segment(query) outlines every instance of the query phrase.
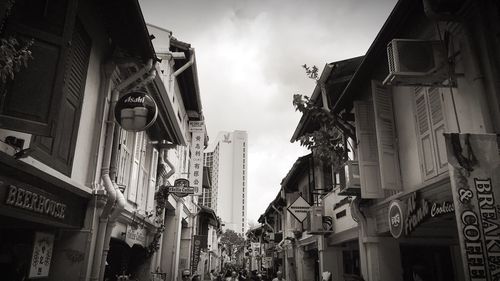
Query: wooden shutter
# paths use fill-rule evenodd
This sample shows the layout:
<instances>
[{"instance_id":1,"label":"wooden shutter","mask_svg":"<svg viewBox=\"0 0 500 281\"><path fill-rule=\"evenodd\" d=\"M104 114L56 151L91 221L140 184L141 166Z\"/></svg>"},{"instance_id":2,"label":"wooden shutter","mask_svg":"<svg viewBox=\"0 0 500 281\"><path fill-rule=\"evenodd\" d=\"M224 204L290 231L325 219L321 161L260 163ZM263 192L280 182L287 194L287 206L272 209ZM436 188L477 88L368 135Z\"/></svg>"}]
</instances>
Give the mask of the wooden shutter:
<instances>
[{"instance_id":1,"label":"wooden shutter","mask_svg":"<svg viewBox=\"0 0 500 281\"><path fill-rule=\"evenodd\" d=\"M12 12L8 20L5 33L7 37L13 35L23 44L34 38L34 43L30 49L34 58L29 60L27 68L23 67L21 71L15 74L15 79L3 85L0 82L0 127L37 135L55 137L60 130L56 130L57 121L66 120L58 116L67 114L71 116L76 109L74 101L69 102L64 92L67 88L64 81L69 71L64 69L73 65L65 63L75 58L75 51L69 50L81 47L70 42L75 39L74 27L77 5L77 0L50 0L44 1L16 0ZM81 51L80 55L81 65L85 64L85 51ZM74 117L61 126L71 126L68 122L74 121ZM60 157L67 158L65 150ZM83 42L75 42L80 45ZM68 61L68 55L72 57Z\"/></svg>"},{"instance_id":2,"label":"wooden shutter","mask_svg":"<svg viewBox=\"0 0 500 281\"><path fill-rule=\"evenodd\" d=\"M433 138L434 142L433 142L435 150L435 158L436 162L437 172L439 174L447 170L448 167L447 154L444 136L445 131L446 131L443 101L441 91L437 88L429 88L428 93L429 107Z\"/></svg>"},{"instance_id":3,"label":"wooden shutter","mask_svg":"<svg viewBox=\"0 0 500 281\"><path fill-rule=\"evenodd\" d=\"M59 115L56 122L54 122L55 133L55 137L47 137L35 136L33 142L32 147L36 148L35 157L46 164L67 175L71 174L73 159L77 138L82 105L91 47L91 39L79 21L75 26L72 38L72 44L69 50L68 59L65 66L63 90L63 99L56 111Z\"/></svg>"},{"instance_id":4,"label":"wooden shutter","mask_svg":"<svg viewBox=\"0 0 500 281\"><path fill-rule=\"evenodd\" d=\"M375 119L377 142L380 170L380 175L382 187L383 189L402 190L400 175L399 161L394 119L392 94L389 88L383 86L380 82L372 80L372 90Z\"/></svg>"},{"instance_id":5,"label":"wooden shutter","mask_svg":"<svg viewBox=\"0 0 500 281\"><path fill-rule=\"evenodd\" d=\"M434 156L434 147L432 133L432 129L431 124L429 118L428 104L426 92L426 89L421 87L417 87L414 92L415 98L415 117L417 125L417 132L418 140L420 148L419 151L421 168L424 179L428 179L435 176L437 172Z\"/></svg>"},{"instance_id":6,"label":"wooden shutter","mask_svg":"<svg viewBox=\"0 0 500 281\"><path fill-rule=\"evenodd\" d=\"M116 181L118 184L125 185L128 191L130 184L130 171L131 167L132 157L134 138L134 133L126 131L121 128L118 160L118 169Z\"/></svg>"},{"instance_id":7,"label":"wooden shutter","mask_svg":"<svg viewBox=\"0 0 500 281\"><path fill-rule=\"evenodd\" d=\"M152 153L150 169L149 178L149 184L147 192L147 194L146 211L151 212L154 210L154 195L156 191L156 181L158 162L158 150L154 148L153 147Z\"/></svg>"},{"instance_id":8,"label":"wooden shutter","mask_svg":"<svg viewBox=\"0 0 500 281\"><path fill-rule=\"evenodd\" d=\"M141 204L145 207L147 195L147 188L149 184L149 179L150 157L148 151L148 139L147 135L144 131L142 134L142 140L139 170L138 181L138 185L137 204Z\"/></svg>"},{"instance_id":9,"label":"wooden shutter","mask_svg":"<svg viewBox=\"0 0 500 281\"><path fill-rule=\"evenodd\" d=\"M374 117L373 104L371 101L356 101L354 103L356 131L356 136L359 143L358 146L358 157L360 177L361 191L362 198L383 198L384 194L380 182L380 174L378 160L377 142Z\"/></svg>"},{"instance_id":10,"label":"wooden shutter","mask_svg":"<svg viewBox=\"0 0 500 281\"><path fill-rule=\"evenodd\" d=\"M133 201L131 202L136 202L137 198L138 178L140 161L142 144L142 136L143 132L137 132L135 134L134 151L132 157L132 166L130 176L130 182L128 196L128 200Z\"/></svg>"}]
</instances>

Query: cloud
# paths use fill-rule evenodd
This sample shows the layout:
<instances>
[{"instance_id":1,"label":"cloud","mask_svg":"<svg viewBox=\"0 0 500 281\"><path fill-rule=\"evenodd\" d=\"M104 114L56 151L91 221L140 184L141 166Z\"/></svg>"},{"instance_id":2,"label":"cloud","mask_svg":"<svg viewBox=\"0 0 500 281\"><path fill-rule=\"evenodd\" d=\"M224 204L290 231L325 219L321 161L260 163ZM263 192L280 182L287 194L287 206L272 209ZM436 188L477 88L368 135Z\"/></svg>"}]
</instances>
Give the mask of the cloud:
<instances>
[{"instance_id":1,"label":"cloud","mask_svg":"<svg viewBox=\"0 0 500 281\"><path fill-rule=\"evenodd\" d=\"M317 65L321 71L325 63L344 59L364 54L397 0L372 1L368 0L202 0L140 0L146 21L173 31L173 35L182 41L189 42L196 49L198 74L202 101L210 139L214 139L220 130L247 130L249 139L249 170L248 174L249 198L248 219L256 221L276 195L281 181L298 157L308 153L302 147L289 141L301 115L292 107L292 94L297 93L310 95L316 83L306 77L301 64Z\"/></svg>"}]
</instances>

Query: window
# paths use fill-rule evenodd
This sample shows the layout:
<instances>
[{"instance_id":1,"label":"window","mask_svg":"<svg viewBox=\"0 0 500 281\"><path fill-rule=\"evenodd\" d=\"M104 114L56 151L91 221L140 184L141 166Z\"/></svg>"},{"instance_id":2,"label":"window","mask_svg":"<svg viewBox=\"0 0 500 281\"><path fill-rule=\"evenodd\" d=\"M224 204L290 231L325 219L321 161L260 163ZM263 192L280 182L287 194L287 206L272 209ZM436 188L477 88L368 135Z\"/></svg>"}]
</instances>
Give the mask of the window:
<instances>
[{"instance_id":1,"label":"window","mask_svg":"<svg viewBox=\"0 0 500 281\"><path fill-rule=\"evenodd\" d=\"M415 105L415 116L418 140L421 171L424 179L426 180L442 173L447 170L447 160L445 142L443 134L446 130L445 122L445 118L443 110L443 101L441 91L437 88L417 87L414 89Z\"/></svg>"},{"instance_id":2,"label":"window","mask_svg":"<svg viewBox=\"0 0 500 281\"><path fill-rule=\"evenodd\" d=\"M41 154L36 155L43 162L49 161L54 168L68 175L72 164L73 152L79 120L84 87L86 78L91 45L91 40L81 24L76 19L76 0L55 0L39 1L17 0L5 29L5 35L17 34L17 38L22 45L33 37L34 43L31 48L34 59L29 61L29 66L16 74L15 80L0 86L0 127L52 138L37 139ZM72 42L71 46L66 42Z\"/></svg>"},{"instance_id":3,"label":"window","mask_svg":"<svg viewBox=\"0 0 500 281\"><path fill-rule=\"evenodd\" d=\"M73 160L77 138L79 124L91 47L91 39L78 20L73 30L71 48L66 48L67 58L58 73L53 75L64 76L61 93L54 93L59 88L45 89L48 84L50 67L42 66L37 64L55 64L56 59L45 53L47 46L43 47L33 44L33 52L34 60L30 60L28 68L21 71L22 75L16 76L16 80L12 82L4 99L5 103L0 105L0 120L4 120L1 115L5 113L9 114L14 112L19 113L25 110L29 110L29 116L40 114L44 115L52 113L41 113L56 104L49 96L62 95L60 103L52 110L59 115L49 122L53 127L52 137L34 136L31 147L35 149L33 156L42 162L64 174L71 176ZM1 123L20 127L16 131L26 126L9 121L9 123ZM43 134L41 131L33 130L37 134ZM38 98L32 97L35 92ZM36 108L29 109L30 105ZM36 73L39 71L45 74ZM44 118L52 118L46 116Z\"/></svg>"}]
</instances>

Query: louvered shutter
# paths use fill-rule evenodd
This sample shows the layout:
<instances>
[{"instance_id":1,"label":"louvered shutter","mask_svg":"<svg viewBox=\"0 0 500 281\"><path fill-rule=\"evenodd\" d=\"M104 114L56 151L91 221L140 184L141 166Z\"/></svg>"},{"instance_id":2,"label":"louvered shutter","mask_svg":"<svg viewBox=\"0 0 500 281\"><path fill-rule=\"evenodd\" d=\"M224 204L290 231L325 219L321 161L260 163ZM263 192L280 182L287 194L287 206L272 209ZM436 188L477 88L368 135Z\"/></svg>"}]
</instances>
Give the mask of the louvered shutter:
<instances>
[{"instance_id":1,"label":"louvered shutter","mask_svg":"<svg viewBox=\"0 0 500 281\"><path fill-rule=\"evenodd\" d=\"M447 170L448 165L446 147L445 143L444 134L446 130L445 123L445 119L443 109L443 101L441 91L437 88L428 88L428 94L430 117L434 142L433 142L435 150L435 157L437 169L437 173L439 174Z\"/></svg>"},{"instance_id":2,"label":"louvered shutter","mask_svg":"<svg viewBox=\"0 0 500 281\"><path fill-rule=\"evenodd\" d=\"M359 143L358 146L358 156L361 190L361 194L362 198L383 198L384 194L380 182L380 174L378 160L377 141L376 136L374 116L373 105L371 101L356 101L354 103L356 132L356 136Z\"/></svg>"},{"instance_id":3,"label":"louvered shutter","mask_svg":"<svg viewBox=\"0 0 500 281\"><path fill-rule=\"evenodd\" d=\"M395 126L393 110L393 103L392 94L389 88L383 86L380 82L372 80L372 90L374 109L377 140L377 144L379 160L381 184L383 189L402 190L400 175L398 151L396 140Z\"/></svg>"},{"instance_id":4,"label":"louvered shutter","mask_svg":"<svg viewBox=\"0 0 500 281\"><path fill-rule=\"evenodd\" d=\"M91 47L91 39L79 21L76 22L72 38L72 42L65 68L63 91L63 101L57 109L59 115L55 127L55 137L34 137L34 139L32 147L36 148L34 156L46 164L67 175L71 174L74 153L77 137L86 79Z\"/></svg>"},{"instance_id":5,"label":"louvered shutter","mask_svg":"<svg viewBox=\"0 0 500 281\"><path fill-rule=\"evenodd\" d=\"M68 66L66 62L75 59L75 52L69 50L78 47L70 41L76 39L73 32L76 15L77 0L58 0L42 1L16 0L14 4L11 15L7 22L5 33L6 38L12 35L23 45L29 40L34 39L34 43L30 48L34 59L28 60L28 67L22 67L21 71L15 74L15 79L4 84L0 83L0 127L42 136L56 137L60 130L56 129L57 123L63 122L62 126L70 126L75 119L66 120L59 115L66 115L72 117L77 109L75 100L69 101L63 92L66 88L64 80L68 73L64 68ZM67 147L63 147L62 151L56 152L62 161L68 161ZM44 140L44 144L52 150L55 143ZM86 52L82 52L80 59L83 66ZM83 42L75 42L80 45ZM68 55L73 57L68 59ZM62 169L67 170L67 166ZM78 86L78 82L74 86Z\"/></svg>"},{"instance_id":6,"label":"louvered shutter","mask_svg":"<svg viewBox=\"0 0 500 281\"><path fill-rule=\"evenodd\" d=\"M154 195L156 191L156 181L158 162L158 152L159 151L154 148L153 148L151 160L151 163L149 177L149 184L147 192L147 197L146 210L149 212L153 211L154 207Z\"/></svg>"},{"instance_id":7,"label":"louvered shutter","mask_svg":"<svg viewBox=\"0 0 500 281\"><path fill-rule=\"evenodd\" d=\"M429 119L428 102L427 100L426 89L421 87L417 87L414 92L415 98L415 116L417 124L417 130L418 140L420 147L419 151L421 168L424 179L428 179L436 175L437 171L434 156L434 147L432 133L432 129L431 124Z\"/></svg>"},{"instance_id":8,"label":"louvered shutter","mask_svg":"<svg viewBox=\"0 0 500 281\"><path fill-rule=\"evenodd\" d=\"M150 155L148 155L148 141L147 134L143 132L142 137L143 135L142 141L140 161L139 170L138 189L137 200L137 204L140 204L145 207L147 196L147 188L149 184L149 177L150 159Z\"/></svg>"},{"instance_id":9,"label":"louvered shutter","mask_svg":"<svg viewBox=\"0 0 500 281\"><path fill-rule=\"evenodd\" d=\"M128 191L130 184L130 174L133 144L134 139L133 136L134 132L129 132L122 129L120 131L119 149L118 160L118 169L116 181L118 184L125 185Z\"/></svg>"},{"instance_id":10,"label":"louvered shutter","mask_svg":"<svg viewBox=\"0 0 500 281\"><path fill-rule=\"evenodd\" d=\"M143 132L137 132L135 134L134 151L132 157L133 161L132 162L132 166L130 176L130 183L129 187L128 200L134 202L136 202L137 198L138 180L140 160L141 155L142 143L142 136Z\"/></svg>"}]
</instances>

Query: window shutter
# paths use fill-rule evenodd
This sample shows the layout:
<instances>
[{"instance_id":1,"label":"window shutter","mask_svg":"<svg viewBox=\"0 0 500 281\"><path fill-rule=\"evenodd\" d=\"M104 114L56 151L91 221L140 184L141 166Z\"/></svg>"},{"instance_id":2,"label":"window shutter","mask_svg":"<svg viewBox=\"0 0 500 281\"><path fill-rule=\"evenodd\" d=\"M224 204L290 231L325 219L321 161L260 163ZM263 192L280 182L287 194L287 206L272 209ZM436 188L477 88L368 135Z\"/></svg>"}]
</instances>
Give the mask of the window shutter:
<instances>
[{"instance_id":1,"label":"window shutter","mask_svg":"<svg viewBox=\"0 0 500 281\"><path fill-rule=\"evenodd\" d=\"M80 22L76 23L72 38L72 44L69 50L68 59L65 66L63 92L63 98L62 102L56 110L59 115L57 120L54 124L55 130L55 137L47 137L35 136L32 147L36 147L37 152L33 155L46 164L67 175L71 174L73 159L76 143L81 112L91 46L91 39L84 29Z\"/></svg>"},{"instance_id":2,"label":"window shutter","mask_svg":"<svg viewBox=\"0 0 500 281\"><path fill-rule=\"evenodd\" d=\"M417 87L414 92L415 98L415 110L417 126L417 132L420 148L419 152L420 156L421 167L424 179L425 180L431 178L437 174L433 150L434 152L432 133L432 129L431 124L429 119L428 104L426 92L426 89L421 87Z\"/></svg>"},{"instance_id":3,"label":"window shutter","mask_svg":"<svg viewBox=\"0 0 500 281\"><path fill-rule=\"evenodd\" d=\"M0 127L37 135L55 137L58 133L56 129L57 121L65 120L57 117L64 114L75 115L71 112L76 110L74 100L70 106L64 92L64 80L68 72L64 67L67 67L68 55L74 59L74 44L70 44L72 38L76 14L77 0L61 0L41 1L17 0L13 7L12 14L9 18L5 32L6 36L14 35L22 44L34 38L34 43L30 49L34 58L28 61L28 67L22 67L21 71L15 74L15 79L4 84L0 84ZM66 151L60 151L58 157L67 158ZM81 52L80 62L84 64L85 52ZM70 126L73 120L66 120L62 126ZM45 145L51 146L48 140L44 140Z\"/></svg>"},{"instance_id":4,"label":"window shutter","mask_svg":"<svg viewBox=\"0 0 500 281\"><path fill-rule=\"evenodd\" d=\"M130 183L129 187L128 200L134 202L136 202L137 198L138 178L140 161L142 144L142 136L143 132L136 132L135 135L134 150L132 158L133 158L132 165L132 167L130 175Z\"/></svg>"},{"instance_id":5,"label":"window shutter","mask_svg":"<svg viewBox=\"0 0 500 281\"><path fill-rule=\"evenodd\" d=\"M445 119L443 109L443 101L441 91L437 88L429 88L428 91L429 100L430 116L435 147L435 154L437 169L437 173L439 174L447 170L448 166L446 147L445 143L444 134L446 130L445 123Z\"/></svg>"},{"instance_id":6,"label":"window shutter","mask_svg":"<svg viewBox=\"0 0 500 281\"><path fill-rule=\"evenodd\" d=\"M371 101L356 101L354 104L356 128L356 136L359 143L358 146L358 157L360 176L361 192L362 198L384 198L384 193L380 185L380 175L378 159L377 142L375 128L373 105Z\"/></svg>"},{"instance_id":7,"label":"window shutter","mask_svg":"<svg viewBox=\"0 0 500 281\"><path fill-rule=\"evenodd\" d=\"M137 203L145 207L147 196L147 188L149 185L149 177L150 155L148 155L148 139L146 133L142 133L142 141L139 171L138 190L137 199Z\"/></svg>"},{"instance_id":8,"label":"window shutter","mask_svg":"<svg viewBox=\"0 0 500 281\"><path fill-rule=\"evenodd\" d=\"M394 119L392 94L389 88L383 86L380 82L372 80L372 90L375 118L375 122L379 160L381 184L383 189L400 190L402 189L400 177L400 173L398 151L396 140L395 125Z\"/></svg>"},{"instance_id":9,"label":"window shutter","mask_svg":"<svg viewBox=\"0 0 500 281\"><path fill-rule=\"evenodd\" d=\"M149 213L150 212L154 210L154 197L156 190L156 181L158 162L158 150L154 148L153 147L152 156L150 169L149 178L149 184L147 192L147 198L146 209Z\"/></svg>"}]
</instances>

